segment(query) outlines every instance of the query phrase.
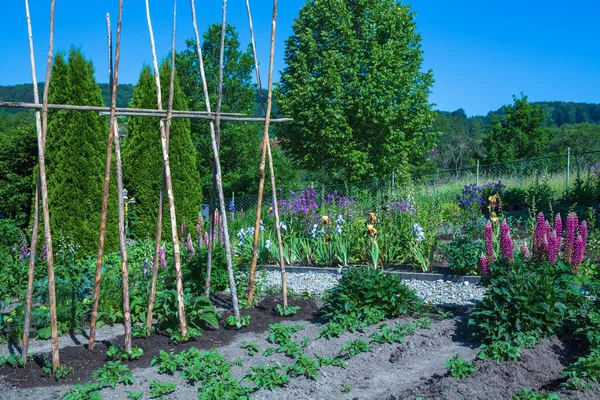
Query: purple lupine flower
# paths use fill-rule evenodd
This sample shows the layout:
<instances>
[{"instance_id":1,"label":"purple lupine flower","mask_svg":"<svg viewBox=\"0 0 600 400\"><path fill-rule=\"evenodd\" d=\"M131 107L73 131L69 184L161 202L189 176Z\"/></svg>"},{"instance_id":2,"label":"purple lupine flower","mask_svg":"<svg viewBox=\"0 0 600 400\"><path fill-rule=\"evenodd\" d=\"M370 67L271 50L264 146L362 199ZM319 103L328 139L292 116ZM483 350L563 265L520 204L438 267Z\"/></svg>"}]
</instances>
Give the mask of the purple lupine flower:
<instances>
[{"instance_id":1,"label":"purple lupine flower","mask_svg":"<svg viewBox=\"0 0 600 400\"><path fill-rule=\"evenodd\" d=\"M571 213L567 216L566 223L565 235L564 258L567 263L571 264L574 250L574 245L576 237L576 233L578 226L578 218L575 213Z\"/></svg>"},{"instance_id":2,"label":"purple lupine flower","mask_svg":"<svg viewBox=\"0 0 600 400\"><path fill-rule=\"evenodd\" d=\"M583 241L583 243L584 251L587 244L587 240L588 232L587 222L584 220L582 220L579 226L579 234L581 237Z\"/></svg>"},{"instance_id":3,"label":"purple lupine flower","mask_svg":"<svg viewBox=\"0 0 600 400\"><path fill-rule=\"evenodd\" d=\"M187 228L185 222L183 222L181 226L181 236L182 238L186 236L186 232Z\"/></svg>"},{"instance_id":4,"label":"purple lupine flower","mask_svg":"<svg viewBox=\"0 0 600 400\"><path fill-rule=\"evenodd\" d=\"M547 249L547 256L548 262L552 265L556 264L560 245L560 240L557 235L555 231L554 231L549 235L547 237L548 244Z\"/></svg>"},{"instance_id":5,"label":"purple lupine flower","mask_svg":"<svg viewBox=\"0 0 600 400\"><path fill-rule=\"evenodd\" d=\"M187 239L188 261L189 260L194 257L194 246L193 246L191 234L188 234Z\"/></svg>"},{"instance_id":6,"label":"purple lupine flower","mask_svg":"<svg viewBox=\"0 0 600 400\"><path fill-rule=\"evenodd\" d=\"M556 233L557 237L561 238L562 236L562 220L560 214L561 213L558 213L555 218L554 221L554 230Z\"/></svg>"},{"instance_id":7,"label":"purple lupine flower","mask_svg":"<svg viewBox=\"0 0 600 400\"><path fill-rule=\"evenodd\" d=\"M199 249L203 248L202 247L202 231L203 219L202 214L199 214L198 220L197 224L196 229L198 244Z\"/></svg>"},{"instance_id":8,"label":"purple lupine flower","mask_svg":"<svg viewBox=\"0 0 600 400\"><path fill-rule=\"evenodd\" d=\"M46 244L45 241L42 245L42 247L41 256L42 260L46 260L47 256L47 251Z\"/></svg>"},{"instance_id":9,"label":"purple lupine flower","mask_svg":"<svg viewBox=\"0 0 600 400\"><path fill-rule=\"evenodd\" d=\"M488 275L489 273L489 266L487 257L483 254L482 254L480 258L480 262L482 274L484 275Z\"/></svg>"},{"instance_id":10,"label":"purple lupine flower","mask_svg":"<svg viewBox=\"0 0 600 400\"><path fill-rule=\"evenodd\" d=\"M159 253L159 262L162 268L165 269L166 267L166 249L164 245L163 244L160 248Z\"/></svg>"},{"instance_id":11,"label":"purple lupine flower","mask_svg":"<svg viewBox=\"0 0 600 400\"><path fill-rule=\"evenodd\" d=\"M584 250L584 242L581 236L579 234L575 239L574 243L572 259L572 264L573 272L576 273L579 271L579 267L582 263Z\"/></svg>"},{"instance_id":12,"label":"purple lupine flower","mask_svg":"<svg viewBox=\"0 0 600 400\"><path fill-rule=\"evenodd\" d=\"M204 244L207 248L209 245L209 237L208 232L205 232L204 237Z\"/></svg>"},{"instance_id":13,"label":"purple lupine flower","mask_svg":"<svg viewBox=\"0 0 600 400\"><path fill-rule=\"evenodd\" d=\"M505 219L500 226L500 247L502 256L507 259L510 264L514 259L514 254L513 243L512 239L510 235L510 229Z\"/></svg>"},{"instance_id":14,"label":"purple lupine flower","mask_svg":"<svg viewBox=\"0 0 600 400\"><path fill-rule=\"evenodd\" d=\"M492 265L495 260L495 258L493 246L493 229L491 223L488 221L484 228L485 244L486 253L487 261Z\"/></svg>"},{"instance_id":15,"label":"purple lupine flower","mask_svg":"<svg viewBox=\"0 0 600 400\"><path fill-rule=\"evenodd\" d=\"M19 253L19 259L22 260L29 258L30 254L30 250L27 244L24 240L21 240L20 244Z\"/></svg>"},{"instance_id":16,"label":"purple lupine flower","mask_svg":"<svg viewBox=\"0 0 600 400\"><path fill-rule=\"evenodd\" d=\"M521 255L525 258L530 258L531 256L529 249L525 240L523 242L520 248Z\"/></svg>"},{"instance_id":17,"label":"purple lupine flower","mask_svg":"<svg viewBox=\"0 0 600 400\"><path fill-rule=\"evenodd\" d=\"M147 258L144 260L143 267L143 275L146 276L147 276L148 259Z\"/></svg>"},{"instance_id":18,"label":"purple lupine flower","mask_svg":"<svg viewBox=\"0 0 600 400\"><path fill-rule=\"evenodd\" d=\"M535 226L534 230L534 234L532 248L533 254L537 259L543 260L546 254L546 248L547 244L546 237L546 221L542 212L540 212L537 217Z\"/></svg>"}]
</instances>

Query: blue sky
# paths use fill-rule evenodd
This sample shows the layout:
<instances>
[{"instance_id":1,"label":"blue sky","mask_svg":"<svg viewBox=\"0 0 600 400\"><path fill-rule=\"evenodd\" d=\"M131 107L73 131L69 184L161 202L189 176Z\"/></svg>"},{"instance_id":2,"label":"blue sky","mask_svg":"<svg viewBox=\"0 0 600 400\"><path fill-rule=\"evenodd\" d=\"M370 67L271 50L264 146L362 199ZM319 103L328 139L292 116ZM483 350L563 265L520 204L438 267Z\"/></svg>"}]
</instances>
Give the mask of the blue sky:
<instances>
[{"instance_id":1,"label":"blue sky","mask_svg":"<svg viewBox=\"0 0 600 400\"><path fill-rule=\"evenodd\" d=\"M591 0L564 2L553 0L505 0L501 2L483 1L411 0L410 4L417 13L418 31L423 35L424 69L433 69L436 82L430 99L441 110L465 109L468 115L484 114L510 102L513 94L525 93L532 101L553 100L588 102L600 102L600 31L597 26L600 16L600 2ZM105 13L110 12L116 26L117 0L88 1L57 0L56 15L55 49L68 49L71 45L80 46L96 67L96 77L99 82L107 82ZM0 30L0 85L31 82L23 0L3 0ZM151 62L151 52L145 16L145 0L125 0L120 83L136 83L142 64ZM48 20L50 0L30 0L38 73L38 78L43 79L48 41ZM272 2L268 0L255 0L251 2L262 74L266 76L268 65L268 51ZM159 57L164 57L170 49L172 2L165 0L151 0L151 10ZM284 41L292 32L292 22L306 0L281 0L279 9L275 71L283 70ZM249 38L244 0L228 0L228 21L237 27L243 44L247 45ZM204 32L210 23L220 21L221 0L196 0L199 29ZM183 50L185 38L193 37L189 1L179 0L178 15L177 48Z\"/></svg>"}]
</instances>

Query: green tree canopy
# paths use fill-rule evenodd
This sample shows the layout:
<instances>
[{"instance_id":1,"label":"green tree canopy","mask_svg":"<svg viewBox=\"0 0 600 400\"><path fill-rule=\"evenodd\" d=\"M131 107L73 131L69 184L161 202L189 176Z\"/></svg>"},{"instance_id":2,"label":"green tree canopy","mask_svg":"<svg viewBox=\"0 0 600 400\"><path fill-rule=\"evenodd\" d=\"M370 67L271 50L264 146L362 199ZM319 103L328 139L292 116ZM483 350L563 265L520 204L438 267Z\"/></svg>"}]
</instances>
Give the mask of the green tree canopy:
<instances>
[{"instance_id":1,"label":"green tree canopy","mask_svg":"<svg viewBox=\"0 0 600 400\"><path fill-rule=\"evenodd\" d=\"M431 125L434 115L428 100L433 79L432 71L421 72L422 59L421 36L415 32L416 24L409 6L401 4L394 0L310 0L304 5L293 25L294 34L286 41L285 59L287 64L280 81L277 102L282 114L294 118L293 123L283 125L278 131L285 149L293 156L300 167L315 170L323 168L333 173L340 172L340 179L357 180L393 172L406 172L409 164L421 162L424 153L431 149L435 136L427 128Z\"/></svg>"},{"instance_id":2,"label":"green tree canopy","mask_svg":"<svg viewBox=\"0 0 600 400\"><path fill-rule=\"evenodd\" d=\"M0 218L14 218L19 225L26 226L29 221L35 184L32 178L34 169L37 164L37 139L33 116L31 112L21 112L13 116L5 115L0 115L0 200Z\"/></svg>"},{"instance_id":3,"label":"green tree canopy","mask_svg":"<svg viewBox=\"0 0 600 400\"><path fill-rule=\"evenodd\" d=\"M434 158L439 169L455 169L465 167L471 165L483 152L482 146L483 132L480 125L476 119L468 118L462 108L453 112L448 112L438 111L432 127L432 131L441 133L439 140L434 152Z\"/></svg>"},{"instance_id":4,"label":"green tree canopy","mask_svg":"<svg viewBox=\"0 0 600 400\"><path fill-rule=\"evenodd\" d=\"M564 124L557 128L553 128L554 135L550 144L550 151L556 153L562 154L566 153L567 148L571 148L571 151L576 153L596 150L600 149L600 125L587 123L583 123L579 124Z\"/></svg>"},{"instance_id":5,"label":"green tree canopy","mask_svg":"<svg viewBox=\"0 0 600 400\"><path fill-rule=\"evenodd\" d=\"M160 191L162 180L163 161L159 122L157 118L133 117L129 119L127 133L123 149L124 182L130 198L135 198L135 203L130 210L130 227L134 237L151 237L155 234ZM194 227L201 209L202 196L200 186L200 176L196 164L197 154L191 138L190 123L188 119L173 119L170 131L169 156L178 225L184 223ZM131 107L140 108L157 108L155 77L149 66L144 66L134 92ZM161 89L164 109L166 109L168 101L170 74L170 63L166 61L160 66ZM187 100L175 78L173 109L187 110ZM169 210L165 199L163 237L170 237Z\"/></svg>"},{"instance_id":6,"label":"green tree canopy","mask_svg":"<svg viewBox=\"0 0 600 400\"><path fill-rule=\"evenodd\" d=\"M103 195L103 186L108 128L106 118L93 111L50 110L48 117L48 128L46 148L48 191L52 230L59 235L69 236L74 243L80 246L80 254L92 252L97 248ZM55 56L49 88L49 103L59 104L103 106L103 101L100 89L94 78L94 69L92 63L85 59L80 49L72 48L68 54L68 61L61 52ZM113 183L112 191L109 202L109 216L107 222L106 247L113 250L117 243L117 233L116 190Z\"/></svg>"},{"instance_id":7,"label":"green tree canopy","mask_svg":"<svg viewBox=\"0 0 600 400\"><path fill-rule=\"evenodd\" d=\"M513 96L514 104L502 107L500 115L492 115L492 123L490 132L486 138L486 161L493 163L510 161L523 158L530 158L542 155L547 151L552 133L551 127L552 121L548 119L548 113L539 106L534 106L528 102L527 97L523 95L519 98Z\"/></svg>"}]
</instances>

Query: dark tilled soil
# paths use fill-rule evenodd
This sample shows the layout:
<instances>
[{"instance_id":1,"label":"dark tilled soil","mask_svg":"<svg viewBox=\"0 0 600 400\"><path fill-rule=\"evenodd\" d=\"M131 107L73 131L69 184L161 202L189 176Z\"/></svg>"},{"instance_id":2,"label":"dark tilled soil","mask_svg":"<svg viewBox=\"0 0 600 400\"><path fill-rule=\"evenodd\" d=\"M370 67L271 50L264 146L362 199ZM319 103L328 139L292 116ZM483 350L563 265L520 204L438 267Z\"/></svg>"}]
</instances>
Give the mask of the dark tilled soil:
<instances>
[{"instance_id":1,"label":"dark tilled soil","mask_svg":"<svg viewBox=\"0 0 600 400\"><path fill-rule=\"evenodd\" d=\"M464 380L459 380L447 374L432 376L417 386L390 396L387 400L408 399L417 398L443 400L468 399L511 399L513 395L526 388L542 393L554 392L562 399L600 399L600 390L597 386L585 392L568 391L562 389L561 384L567 380L562 375L563 369L570 363L576 360L579 352L573 345L559 341L557 336L543 341L533 349L525 349L521 351L521 361L517 362L510 361L502 362L483 360L474 361L476 372Z\"/></svg>"},{"instance_id":2,"label":"dark tilled soil","mask_svg":"<svg viewBox=\"0 0 600 400\"><path fill-rule=\"evenodd\" d=\"M204 330L201 337L186 343L172 343L169 335L155 334L147 338L133 338L132 345L142 348L145 353L141 358L126 362L131 369L140 368L148 368L152 359L158 355L161 350L178 352L193 347L204 350L221 347L230 343L240 335L251 332L258 333L267 331L270 324L286 321L309 321L315 318L313 311L318 309L314 300L297 299L288 301L290 305L301 307L296 315L284 318L275 313L276 305L282 303L281 296L271 296L262 300L255 308L241 311L241 316L250 315L252 320L249 326L239 330L222 328ZM32 362L28 362L25 368L16 369L4 367L0 367L0 379L11 386L17 388L30 388L48 386L58 386L67 384L86 383L93 372L103 367L107 359L106 352L111 345L122 347L124 339L122 335L110 340L96 342L94 351L90 352L87 347L87 343L80 346L73 346L60 349L60 360L62 364L73 368L73 373L58 382L46 376L42 372L44 354L36 354ZM225 312L223 318L229 316L233 312Z\"/></svg>"}]
</instances>

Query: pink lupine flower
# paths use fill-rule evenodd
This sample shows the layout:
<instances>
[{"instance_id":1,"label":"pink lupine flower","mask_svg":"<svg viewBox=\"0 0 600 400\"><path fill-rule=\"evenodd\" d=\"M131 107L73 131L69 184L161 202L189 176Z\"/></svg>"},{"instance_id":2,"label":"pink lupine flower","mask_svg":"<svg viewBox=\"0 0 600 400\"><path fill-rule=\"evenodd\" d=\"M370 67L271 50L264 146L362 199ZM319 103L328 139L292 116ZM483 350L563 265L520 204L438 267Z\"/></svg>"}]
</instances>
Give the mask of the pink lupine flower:
<instances>
[{"instance_id":1,"label":"pink lupine flower","mask_svg":"<svg viewBox=\"0 0 600 400\"><path fill-rule=\"evenodd\" d=\"M583 243L584 251L587 244L587 239L588 231L587 222L584 220L582 220L579 226L579 234L581 237L583 241Z\"/></svg>"},{"instance_id":2,"label":"pink lupine flower","mask_svg":"<svg viewBox=\"0 0 600 400\"><path fill-rule=\"evenodd\" d=\"M197 223L196 230L198 241L198 248L201 249L202 247L202 231L203 219L202 214L199 214Z\"/></svg>"},{"instance_id":3,"label":"pink lupine flower","mask_svg":"<svg viewBox=\"0 0 600 400\"><path fill-rule=\"evenodd\" d=\"M194 247L192 241L191 234L188 234L187 239L187 240L188 260L194 257Z\"/></svg>"},{"instance_id":4,"label":"pink lupine flower","mask_svg":"<svg viewBox=\"0 0 600 400\"><path fill-rule=\"evenodd\" d=\"M554 230L547 238L548 243L547 250L547 258L549 263L553 265L556 264L559 250L559 246L560 240Z\"/></svg>"},{"instance_id":5,"label":"pink lupine flower","mask_svg":"<svg viewBox=\"0 0 600 400\"><path fill-rule=\"evenodd\" d=\"M482 254L480 258L480 263L483 276L484 275L488 275L489 273L489 269L488 260L484 254Z\"/></svg>"},{"instance_id":6,"label":"pink lupine flower","mask_svg":"<svg viewBox=\"0 0 600 400\"><path fill-rule=\"evenodd\" d=\"M543 259L546 253L546 248L547 244L546 239L546 221L542 212L540 212L537 217L535 228L534 227L533 246L532 244L533 255L537 258L541 260Z\"/></svg>"},{"instance_id":7,"label":"pink lupine flower","mask_svg":"<svg viewBox=\"0 0 600 400\"><path fill-rule=\"evenodd\" d=\"M166 249L164 245L160 247L159 254L159 261L162 268L165 269L166 267Z\"/></svg>"},{"instance_id":8,"label":"pink lupine flower","mask_svg":"<svg viewBox=\"0 0 600 400\"><path fill-rule=\"evenodd\" d=\"M521 253L524 258L530 258L531 256L529 249L526 242L524 240L520 248L520 251Z\"/></svg>"},{"instance_id":9,"label":"pink lupine flower","mask_svg":"<svg viewBox=\"0 0 600 400\"><path fill-rule=\"evenodd\" d=\"M578 224L578 218L575 213L571 213L567 216L566 223L565 236L564 257L566 262L570 264L572 260L574 250L574 246Z\"/></svg>"},{"instance_id":10,"label":"pink lupine flower","mask_svg":"<svg viewBox=\"0 0 600 400\"><path fill-rule=\"evenodd\" d=\"M581 264L583 259L584 247L584 242L581 236L579 235L578 235L574 242L572 261L573 272L577 273L579 271L579 267Z\"/></svg>"},{"instance_id":11,"label":"pink lupine flower","mask_svg":"<svg viewBox=\"0 0 600 400\"><path fill-rule=\"evenodd\" d=\"M493 246L493 229L491 224L488 220L488 222L485 226L484 231L485 241L485 245L487 261L491 264L495 261L495 256Z\"/></svg>"},{"instance_id":12,"label":"pink lupine flower","mask_svg":"<svg viewBox=\"0 0 600 400\"><path fill-rule=\"evenodd\" d=\"M562 220L560 214L561 213L558 213L555 218L554 223L554 230L556 233L557 237L561 238L562 236Z\"/></svg>"},{"instance_id":13,"label":"pink lupine flower","mask_svg":"<svg viewBox=\"0 0 600 400\"><path fill-rule=\"evenodd\" d=\"M500 248L502 256L507 259L508 262L512 262L514 259L513 241L510 235L510 229L505 219L503 221L500 227Z\"/></svg>"},{"instance_id":14,"label":"pink lupine flower","mask_svg":"<svg viewBox=\"0 0 600 400\"><path fill-rule=\"evenodd\" d=\"M185 222L183 222L181 226L181 236L182 238L186 236L186 232L187 228Z\"/></svg>"},{"instance_id":15,"label":"pink lupine flower","mask_svg":"<svg viewBox=\"0 0 600 400\"><path fill-rule=\"evenodd\" d=\"M209 245L209 236L207 232L204 235L204 244L207 248Z\"/></svg>"}]
</instances>

